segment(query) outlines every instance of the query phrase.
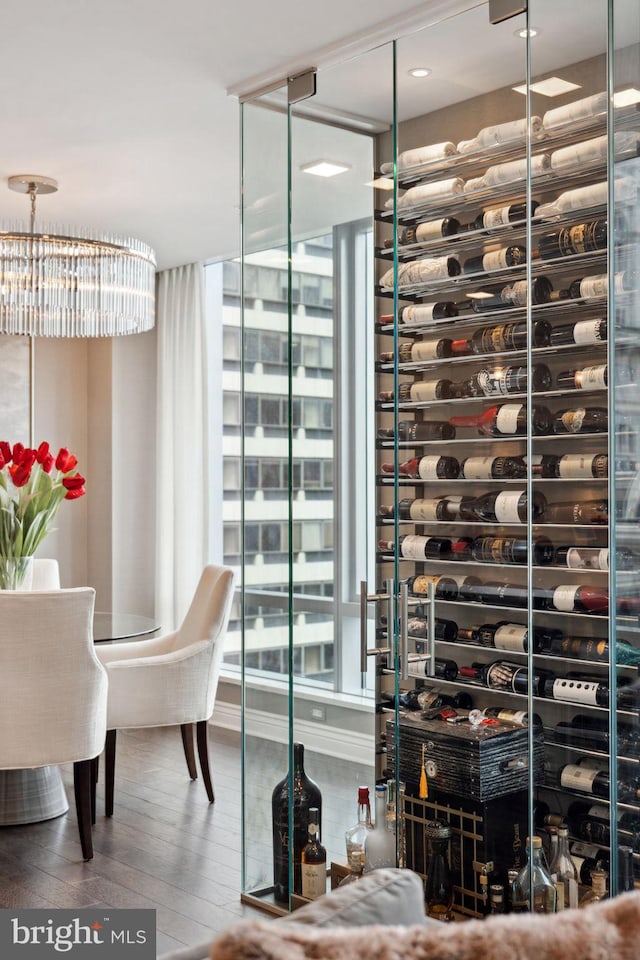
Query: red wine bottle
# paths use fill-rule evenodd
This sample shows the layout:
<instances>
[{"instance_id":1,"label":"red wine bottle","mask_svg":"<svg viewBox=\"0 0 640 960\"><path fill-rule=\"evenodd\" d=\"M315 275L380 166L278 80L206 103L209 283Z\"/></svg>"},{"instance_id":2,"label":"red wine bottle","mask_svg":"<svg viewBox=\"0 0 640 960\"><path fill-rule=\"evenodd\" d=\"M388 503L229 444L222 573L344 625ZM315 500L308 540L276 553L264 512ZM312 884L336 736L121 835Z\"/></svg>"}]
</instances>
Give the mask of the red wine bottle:
<instances>
[{"instance_id":1,"label":"red wine bottle","mask_svg":"<svg viewBox=\"0 0 640 960\"><path fill-rule=\"evenodd\" d=\"M603 407L580 407L582 408L564 409L555 414L553 421L553 432L557 434L577 434L606 432L608 428L608 410Z\"/></svg>"},{"instance_id":2,"label":"red wine bottle","mask_svg":"<svg viewBox=\"0 0 640 960\"><path fill-rule=\"evenodd\" d=\"M472 553L473 559L479 562L509 564L526 564L528 556L527 540L522 538L508 537L478 537L473 541ZM534 563L539 566L552 564L554 556L554 549L551 541L544 538L538 538L533 542L534 558Z\"/></svg>"},{"instance_id":3,"label":"red wine bottle","mask_svg":"<svg viewBox=\"0 0 640 960\"><path fill-rule=\"evenodd\" d=\"M437 301L439 302L419 303L409 305L401 309L400 316L400 322L404 324L417 325L440 319L451 318L458 315L458 308L455 302L449 301ZM389 322L392 322L393 318L389 317Z\"/></svg>"},{"instance_id":4,"label":"red wine bottle","mask_svg":"<svg viewBox=\"0 0 640 960\"><path fill-rule=\"evenodd\" d=\"M609 570L609 552L608 548L574 546L570 545L556 546L554 564L571 569Z\"/></svg>"},{"instance_id":5,"label":"red wine bottle","mask_svg":"<svg viewBox=\"0 0 640 960\"><path fill-rule=\"evenodd\" d=\"M446 558L450 554L451 546L451 541L445 538L429 537L414 535L406 535L398 538L398 546L402 559L417 560ZM385 553L394 553L394 540L378 540L378 549Z\"/></svg>"},{"instance_id":6,"label":"red wine bottle","mask_svg":"<svg viewBox=\"0 0 640 960\"><path fill-rule=\"evenodd\" d=\"M421 574L408 578L408 589L411 594L415 596L428 596L429 584L433 582L435 591L435 597L438 599L454 601L458 598L458 585L455 579L451 577L439 576L433 576Z\"/></svg>"},{"instance_id":7,"label":"red wine bottle","mask_svg":"<svg viewBox=\"0 0 640 960\"><path fill-rule=\"evenodd\" d=\"M476 427L480 435L493 436L508 436L525 434L527 427L527 407L523 404L508 403L488 408L478 415L450 417L449 423L454 427ZM553 416L546 407L534 406L532 418L533 434L542 435L552 432Z\"/></svg>"},{"instance_id":8,"label":"red wine bottle","mask_svg":"<svg viewBox=\"0 0 640 960\"><path fill-rule=\"evenodd\" d=\"M485 368L475 374L461 385L461 395L470 397L485 396L500 396L527 392L528 370L526 366L500 366L492 368ZM549 368L543 364L535 364L532 369L532 386L534 391L539 392L547 390L551 387L552 377Z\"/></svg>"},{"instance_id":9,"label":"red wine bottle","mask_svg":"<svg viewBox=\"0 0 640 960\"><path fill-rule=\"evenodd\" d=\"M500 289L486 292L490 295L472 299L472 309L477 312L487 312L501 309L526 306L529 295L528 282L524 280L519 280ZM531 294L531 303L538 304L549 302L553 288L551 282L545 277L540 276L533 279Z\"/></svg>"},{"instance_id":10,"label":"red wine bottle","mask_svg":"<svg viewBox=\"0 0 640 960\"><path fill-rule=\"evenodd\" d=\"M496 623L487 623L477 627L477 637L481 645L509 652L528 652L529 647L527 626L523 624L513 623L509 621L500 621ZM561 631L547 628L535 627L534 632L533 653L541 653L549 649L557 635L562 636Z\"/></svg>"},{"instance_id":11,"label":"red wine bottle","mask_svg":"<svg viewBox=\"0 0 640 960\"><path fill-rule=\"evenodd\" d=\"M548 259L571 256L593 251L607 249L607 219L598 219L568 227L562 228L542 236L538 244L539 254L542 259Z\"/></svg>"},{"instance_id":12,"label":"red wine bottle","mask_svg":"<svg viewBox=\"0 0 640 960\"><path fill-rule=\"evenodd\" d=\"M490 457L470 457L465 459L460 466L460 475L466 479L517 479L526 477L526 463L522 457Z\"/></svg>"},{"instance_id":13,"label":"red wine bottle","mask_svg":"<svg viewBox=\"0 0 640 960\"><path fill-rule=\"evenodd\" d=\"M609 520L608 509L608 501L604 499L599 500L569 501L563 501L546 504L539 522L558 524L574 524L607 525Z\"/></svg>"},{"instance_id":14,"label":"red wine bottle","mask_svg":"<svg viewBox=\"0 0 640 960\"><path fill-rule=\"evenodd\" d=\"M455 428L448 421L398 421L398 437L399 441L420 442L434 440L453 439L455 435ZM380 428L377 433L378 439L383 440L395 438L393 428Z\"/></svg>"},{"instance_id":15,"label":"red wine bottle","mask_svg":"<svg viewBox=\"0 0 640 960\"><path fill-rule=\"evenodd\" d=\"M473 499L467 506L467 511L474 515L477 520L494 523L524 523L528 517L528 499L526 490L507 490L488 493ZM532 516L534 520L543 515L547 506L544 496L535 490L533 497Z\"/></svg>"},{"instance_id":16,"label":"red wine bottle","mask_svg":"<svg viewBox=\"0 0 640 960\"><path fill-rule=\"evenodd\" d=\"M399 501L396 510L393 505L382 505L378 512L379 519L386 520L392 519L396 516L401 520L409 520L417 522L440 521L451 521L457 518L459 511L459 504L462 498L458 497L440 497L438 498L420 498L414 499L404 498Z\"/></svg>"},{"instance_id":17,"label":"red wine bottle","mask_svg":"<svg viewBox=\"0 0 640 960\"><path fill-rule=\"evenodd\" d=\"M398 475L425 480L440 479L454 479L458 477L460 472L459 462L454 457L426 456L421 458L413 458L398 465ZM382 464L381 469L384 474L395 474L395 464L386 462Z\"/></svg>"},{"instance_id":18,"label":"red wine bottle","mask_svg":"<svg viewBox=\"0 0 640 960\"><path fill-rule=\"evenodd\" d=\"M453 355L478 354L489 354L526 349L528 338L528 327L526 321L516 321L482 328L474 332L470 340L453 341L452 350ZM538 346L549 346L551 331L551 325L545 320L540 319L533 322L533 345Z\"/></svg>"},{"instance_id":19,"label":"red wine bottle","mask_svg":"<svg viewBox=\"0 0 640 960\"><path fill-rule=\"evenodd\" d=\"M452 236L458 233L460 226L459 221L452 217L446 217L437 220L422 222L410 227L405 228L401 233L399 239L399 244L409 244L420 243L438 239L444 237Z\"/></svg>"},{"instance_id":20,"label":"red wine bottle","mask_svg":"<svg viewBox=\"0 0 640 960\"><path fill-rule=\"evenodd\" d=\"M598 797L608 799L610 788L610 775L608 769L594 769L589 766L574 764L567 764L560 769L560 786L566 789L577 790ZM640 778L630 777L617 779L617 792L619 801L636 804L640 803Z\"/></svg>"},{"instance_id":21,"label":"red wine bottle","mask_svg":"<svg viewBox=\"0 0 640 960\"><path fill-rule=\"evenodd\" d=\"M533 460L532 475L547 478L573 479L585 477L606 478L608 474L608 454L585 455L581 454L567 454L562 456L550 455L543 455Z\"/></svg>"},{"instance_id":22,"label":"red wine bottle","mask_svg":"<svg viewBox=\"0 0 640 960\"><path fill-rule=\"evenodd\" d=\"M497 250L491 251L480 256L472 257L464 261L463 268L464 274L483 272L489 272L495 270L501 270L516 265L523 264L526 260L526 249L518 245L510 245Z\"/></svg>"},{"instance_id":23,"label":"red wine bottle","mask_svg":"<svg viewBox=\"0 0 640 960\"><path fill-rule=\"evenodd\" d=\"M409 383L399 384L397 398L398 402L421 402L439 399L449 399L453 393L453 382L447 379L433 379L429 380L420 380ZM395 397L394 391L381 391L378 396L380 402L392 402Z\"/></svg>"},{"instance_id":24,"label":"red wine bottle","mask_svg":"<svg viewBox=\"0 0 640 960\"><path fill-rule=\"evenodd\" d=\"M589 585L561 584L547 590L541 589L537 590L537 604L541 609L554 610L562 612L574 612L600 614L607 613L609 608L609 599L608 590L602 587Z\"/></svg>"},{"instance_id":25,"label":"red wine bottle","mask_svg":"<svg viewBox=\"0 0 640 960\"><path fill-rule=\"evenodd\" d=\"M446 338L439 339L423 340L400 344L398 348L398 359L400 363L424 361L451 357L453 340ZM390 363L394 362L394 352L382 352L379 357L379 364Z\"/></svg>"},{"instance_id":26,"label":"red wine bottle","mask_svg":"<svg viewBox=\"0 0 640 960\"><path fill-rule=\"evenodd\" d=\"M517 222L525 220L527 216L527 204L524 202L517 202L498 208L484 210L476 219L473 225L474 229L493 229L508 225ZM534 216L536 210L539 205L538 201L532 200L529 206L530 216Z\"/></svg>"},{"instance_id":27,"label":"red wine bottle","mask_svg":"<svg viewBox=\"0 0 640 960\"><path fill-rule=\"evenodd\" d=\"M572 369L559 372L556 378L556 385L557 389L603 389L607 387L608 383L607 364L600 364L598 365L588 366L581 369Z\"/></svg>"},{"instance_id":28,"label":"red wine bottle","mask_svg":"<svg viewBox=\"0 0 640 960\"><path fill-rule=\"evenodd\" d=\"M552 329L550 335L550 346L556 346L566 344L590 345L607 342L607 320L602 318L579 321L575 323L563 324Z\"/></svg>"}]
</instances>

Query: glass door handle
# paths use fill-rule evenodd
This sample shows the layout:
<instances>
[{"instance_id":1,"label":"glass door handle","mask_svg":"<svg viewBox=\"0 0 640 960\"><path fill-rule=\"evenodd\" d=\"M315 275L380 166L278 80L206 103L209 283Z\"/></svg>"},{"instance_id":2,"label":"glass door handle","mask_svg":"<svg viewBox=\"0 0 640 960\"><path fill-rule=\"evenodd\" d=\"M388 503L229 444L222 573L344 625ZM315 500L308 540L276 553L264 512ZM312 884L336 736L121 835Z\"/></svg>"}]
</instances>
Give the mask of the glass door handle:
<instances>
[{"instance_id":1,"label":"glass door handle","mask_svg":"<svg viewBox=\"0 0 640 960\"><path fill-rule=\"evenodd\" d=\"M367 642L367 603L387 601L387 629L389 633L393 628L395 608L392 580L385 581L386 593L369 593L367 581L361 581L360 588L360 667L361 673L367 673L367 657L382 654L389 653L390 647L377 647L369 648Z\"/></svg>"},{"instance_id":2,"label":"glass door handle","mask_svg":"<svg viewBox=\"0 0 640 960\"><path fill-rule=\"evenodd\" d=\"M400 582L399 601L399 645L400 667L400 680L408 680L408 658L409 654L408 647L408 584L406 580Z\"/></svg>"}]
</instances>

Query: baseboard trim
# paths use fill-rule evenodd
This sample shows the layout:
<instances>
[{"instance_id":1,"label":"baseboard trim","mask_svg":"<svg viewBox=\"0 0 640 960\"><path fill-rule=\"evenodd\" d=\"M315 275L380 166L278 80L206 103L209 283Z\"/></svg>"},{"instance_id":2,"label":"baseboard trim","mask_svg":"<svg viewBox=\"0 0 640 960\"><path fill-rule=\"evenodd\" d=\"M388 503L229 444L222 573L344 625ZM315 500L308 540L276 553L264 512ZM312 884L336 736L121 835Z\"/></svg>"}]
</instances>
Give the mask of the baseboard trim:
<instances>
[{"instance_id":1,"label":"baseboard trim","mask_svg":"<svg viewBox=\"0 0 640 960\"><path fill-rule=\"evenodd\" d=\"M369 762L374 753L375 741L373 733L369 735L306 720L296 719L295 724L295 738L304 743L307 750L356 763ZM285 744L289 741L288 717L263 711L247 709L245 714L246 730L250 735ZM216 703L210 723L221 728L241 732L241 710L238 704L220 701Z\"/></svg>"}]
</instances>

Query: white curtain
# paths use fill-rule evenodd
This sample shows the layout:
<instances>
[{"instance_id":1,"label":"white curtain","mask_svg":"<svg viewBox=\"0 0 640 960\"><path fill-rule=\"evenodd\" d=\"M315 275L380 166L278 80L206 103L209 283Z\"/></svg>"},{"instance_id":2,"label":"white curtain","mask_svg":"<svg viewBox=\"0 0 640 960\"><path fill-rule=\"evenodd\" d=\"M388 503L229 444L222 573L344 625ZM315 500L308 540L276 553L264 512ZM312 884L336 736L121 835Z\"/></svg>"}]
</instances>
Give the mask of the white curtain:
<instances>
[{"instance_id":1,"label":"white curtain","mask_svg":"<svg viewBox=\"0 0 640 960\"><path fill-rule=\"evenodd\" d=\"M208 440L204 269L202 264L190 264L158 273L157 293L158 395L156 558L156 616L165 633L179 625L187 609L203 567L208 561Z\"/></svg>"}]
</instances>

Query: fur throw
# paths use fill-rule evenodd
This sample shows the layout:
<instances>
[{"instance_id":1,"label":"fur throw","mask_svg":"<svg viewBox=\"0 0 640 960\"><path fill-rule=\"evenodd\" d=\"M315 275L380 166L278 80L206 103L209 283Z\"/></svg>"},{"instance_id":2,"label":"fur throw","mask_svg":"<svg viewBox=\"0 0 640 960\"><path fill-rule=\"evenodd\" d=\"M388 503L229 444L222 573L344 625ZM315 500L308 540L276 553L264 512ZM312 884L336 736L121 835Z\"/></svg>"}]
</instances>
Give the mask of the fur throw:
<instances>
[{"instance_id":1,"label":"fur throw","mask_svg":"<svg viewBox=\"0 0 640 960\"><path fill-rule=\"evenodd\" d=\"M282 924L264 921L246 921L235 925L213 942L212 960L512 960L638 960L640 956L640 892L631 892L582 910L572 910L553 915L522 914L434 926L388 927L318 928L292 923Z\"/></svg>"}]
</instances>

